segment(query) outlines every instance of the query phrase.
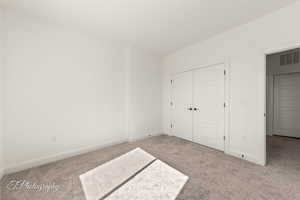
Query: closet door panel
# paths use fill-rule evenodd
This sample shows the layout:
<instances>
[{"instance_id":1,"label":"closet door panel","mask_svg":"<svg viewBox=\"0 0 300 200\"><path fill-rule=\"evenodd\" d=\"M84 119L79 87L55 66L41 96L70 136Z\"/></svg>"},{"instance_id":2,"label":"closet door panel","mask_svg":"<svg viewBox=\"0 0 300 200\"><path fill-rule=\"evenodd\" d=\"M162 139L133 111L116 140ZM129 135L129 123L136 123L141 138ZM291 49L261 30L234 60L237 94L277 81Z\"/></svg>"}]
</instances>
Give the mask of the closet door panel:
<instances>
[{"instance_id":1,"label":"closet door panel","mask_svg":"<svg viewBox=\"0 0 300 200\"><path fill-rule=\"evenodd\" d=\"M203 145L218 149L224 151L224 130L225 112L224 107L225 87L224 68L223 64L196 70L194 71L193 76L193 99L194 107L198 110L194 111L193 124L193 129L194 141Z\"/></svg>"},{"instance_id":2,"label":"closet door panel","mask_svg":"<svg viewBox=\"0 0 300 200\"><path fill-rule=\"evenodd\" d=\"M275 116L274 119L274 134L279 135L300 138L300 125L299 121L300 117L300 73L291 74L281 75L275 76L274 99Z\"/></svg>"},{"instance_id":3,"label":"closet door panel","mask_svg":"<svg viewBox=\"0 0 300 200\"><path fill-rule=\"evenodd\" d=\"M193 111L191 110L192 106L193 93L192 92L193 76L192 72L186 72L177 75L173 78L172 89L173 96L172 100L173 106L172 105L173 111L173 118L172 122L173 128L172 127L173 133L173 135L184 139L192 141L193 139L193 134L192 130L193 126L192 124L193 122L192 117L193 119Z\"/></svg>"}]
</instances>

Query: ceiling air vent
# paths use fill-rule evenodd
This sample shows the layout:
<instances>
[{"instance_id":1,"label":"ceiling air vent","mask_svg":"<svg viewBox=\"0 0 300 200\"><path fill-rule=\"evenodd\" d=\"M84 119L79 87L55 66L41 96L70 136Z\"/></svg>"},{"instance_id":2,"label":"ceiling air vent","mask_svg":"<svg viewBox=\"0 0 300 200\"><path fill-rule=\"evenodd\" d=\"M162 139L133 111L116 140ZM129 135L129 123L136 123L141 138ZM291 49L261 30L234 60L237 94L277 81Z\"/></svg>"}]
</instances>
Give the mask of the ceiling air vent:
<instances>
[{"instance_id":1,"label":"ceiling air vent","mask_svg":"<svg viewBox=\"0 0 300 200\"><path fill-rule=\"evenodd\" d=\"M286 65L295 64L299 63L299 51L295 52L294 52L280 55L280 64L281 66Z\"/></svg>"}]
</instances>

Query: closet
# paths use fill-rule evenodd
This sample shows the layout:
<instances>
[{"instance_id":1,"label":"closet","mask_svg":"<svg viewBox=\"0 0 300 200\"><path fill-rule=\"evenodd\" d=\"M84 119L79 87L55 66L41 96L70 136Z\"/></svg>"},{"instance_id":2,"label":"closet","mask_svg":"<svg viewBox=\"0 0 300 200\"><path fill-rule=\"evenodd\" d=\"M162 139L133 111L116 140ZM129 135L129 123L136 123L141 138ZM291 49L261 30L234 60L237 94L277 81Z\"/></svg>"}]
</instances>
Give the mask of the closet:
<instances>
[{"instance_id":1,"label":"closet","mask_svg":"<svg viewBox=\"0 0 300 200\"><path fill-rule=\"evenodd\" d=\"M224 64L212 65L214 66L205 67L181 73L175 75L172 80L172 99L171 103L172 109L172 132L174 136L198 143L210 147L223 151L224 151L225 127L225 75L226 73Z\"/></svg>"},{"instance_id":2,"label":"closet","mask_svg":"<svg viewBox=\"0 0 300 200\"><path fill-rule=\"evenodd\" d=\"M300 138L300 125L299 121L300 117L300 73L292 73L290 74L282 74L274 76L274 123L273 134L291 137Z\"/></svg>"}]
</instances>

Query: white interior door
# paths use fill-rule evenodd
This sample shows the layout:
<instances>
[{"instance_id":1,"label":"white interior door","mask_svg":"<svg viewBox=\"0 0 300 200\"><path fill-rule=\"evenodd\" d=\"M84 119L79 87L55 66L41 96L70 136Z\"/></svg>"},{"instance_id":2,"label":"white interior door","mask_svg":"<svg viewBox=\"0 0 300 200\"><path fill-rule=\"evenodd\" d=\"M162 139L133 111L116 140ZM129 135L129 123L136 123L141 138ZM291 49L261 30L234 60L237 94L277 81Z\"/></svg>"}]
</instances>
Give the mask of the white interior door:
<instances>
[{"instance_id":1,"label":"white interior door","mask_svg":"<svg viewBox=\"0 0 300 200\"><path fill-rule=\"evenodd\" d=\"M193 132L194 142L217 149L224 151L225 141L224 143L224 138L225 110L224 106L225 94L225 87L224 64L214 66L200 69L194 71L193 76L194 84L193 93L193 99L194 107L198 110L194 111L193 124Z\"/></svg>"},{"instance_id":2,"label":"white interior door","mask_svg":"<svg viewBox=\"0 0 300 200\"><path fill-rule=\"evenodd\" d=\"M274 95L274 105L275 111L274 122L273 127L274 125L274 132L276 135L280 135L300 138L300 125L299 121L300 117L300 73L294 73L296 74L291 74L275 76Z\"/></svg>"},{"instance_id":3,"label":"white interior door","mask_svg":"<svg viewBox=\"0 0 300 200\"><path fill-rule=\"evenodd\" d=\"M192 72L186 72L175 76L173 80L173 85L172 89L173 95L173 134L178 137L188 140L192 141L193 139L192 125L193 121L192 120L193 115L192 117L193 112L189 109L192 108L192 100L193 96L192 92L193 76Z\"/></svg>"}]
</instances>

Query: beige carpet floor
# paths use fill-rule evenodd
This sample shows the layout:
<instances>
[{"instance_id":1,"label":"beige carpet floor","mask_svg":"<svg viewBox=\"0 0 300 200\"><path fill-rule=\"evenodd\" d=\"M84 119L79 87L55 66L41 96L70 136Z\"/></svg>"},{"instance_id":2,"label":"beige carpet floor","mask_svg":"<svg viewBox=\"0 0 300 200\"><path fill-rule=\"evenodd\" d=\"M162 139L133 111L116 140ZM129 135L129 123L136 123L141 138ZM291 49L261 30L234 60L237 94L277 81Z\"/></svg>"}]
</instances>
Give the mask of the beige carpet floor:
<instances>
[{"instance_id":1,"label":"beige carpet floor","mask_svg":"<svg viewBox=\"0 0 300 200\"><path fill-rule=\"evenodd\" d=\"M300 199L300 140L278 137L272 137L268 138L268 165L265 167L260 166L226 155L221 152L193 143L173 137L165 136L158 136L136 142L120 144L82 155L10 175L3 178L1 182L1 200L84 200L84 194L79 179L79 175L127 152L137 147L142 148L164 162L186 174L190 178L178 197L177 200L296 200ZM33 190L23 190L9 191L6 186L11 180L25 180L30 182L39 184L54 183L59 185L59 192L37 192Z\"/></svg>"}]
</instances>

